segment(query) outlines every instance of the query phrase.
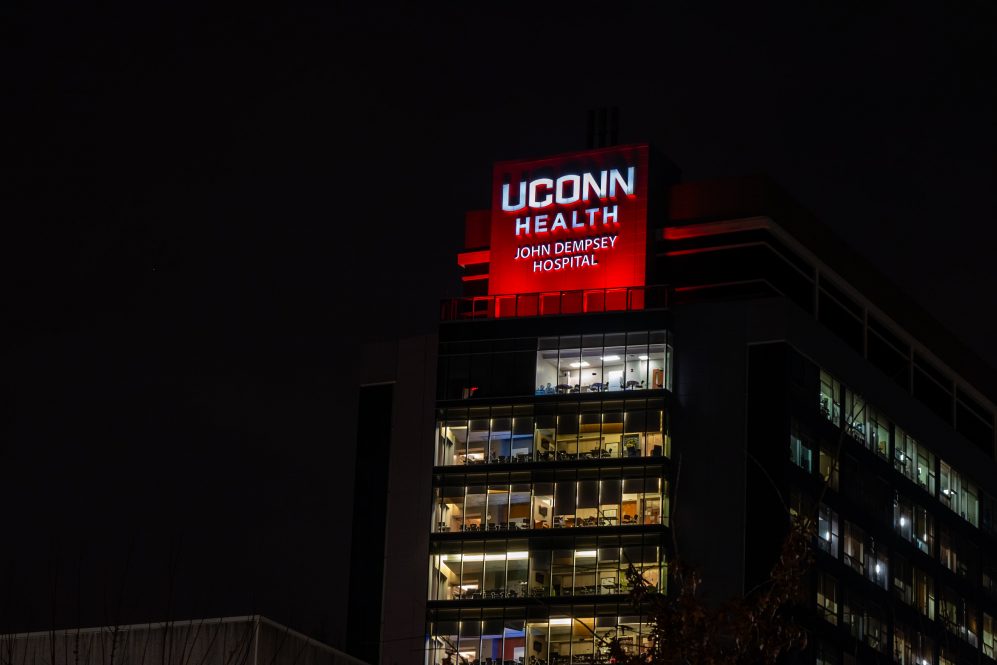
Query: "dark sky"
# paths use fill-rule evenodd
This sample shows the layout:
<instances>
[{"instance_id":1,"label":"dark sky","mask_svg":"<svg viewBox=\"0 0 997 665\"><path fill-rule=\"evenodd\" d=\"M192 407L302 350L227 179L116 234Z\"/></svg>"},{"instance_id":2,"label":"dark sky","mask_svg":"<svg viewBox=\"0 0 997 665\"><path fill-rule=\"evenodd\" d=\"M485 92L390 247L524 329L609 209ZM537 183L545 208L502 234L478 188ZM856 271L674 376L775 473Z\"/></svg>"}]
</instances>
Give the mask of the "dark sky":
<instances>
[{"instance_id":1,"label":"dark sky","mask_svg":"<svg viewBox=\"0 0 997 665\"><path fill-rule=\"evenodd\" d=\"M619 106L622 141L652 141L692 179L751 173L769 174L994 365L997 193L997 8L990 2L964 2L662 3L533 3L441 7L280 3L222 8L204 3L40 3L5 11L3 178L10 192L4 230L5 309L13 335L2 358L11 389L12 435L0 440L0 499L6 507L0 588L0 630L141 619L261 611L338 645L343 639L352 485L355 357L362 341L432 330L440 297L458 293L454 253L461 245L464 210L487 207L492 161L583 148L588 108Z\"/></svg>"}]
</instances>

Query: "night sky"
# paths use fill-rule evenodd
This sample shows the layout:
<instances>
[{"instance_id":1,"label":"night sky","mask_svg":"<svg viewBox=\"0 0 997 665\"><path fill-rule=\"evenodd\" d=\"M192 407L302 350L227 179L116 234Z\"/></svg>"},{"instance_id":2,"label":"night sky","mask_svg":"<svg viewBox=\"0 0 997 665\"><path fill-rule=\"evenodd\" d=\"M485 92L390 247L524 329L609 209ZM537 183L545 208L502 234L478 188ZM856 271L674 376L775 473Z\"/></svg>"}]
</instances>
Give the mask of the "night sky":
<instances>
[{"instance_id":1,"label":"night sky","mask_svg":"<svg viewBox=\"0 0 997 665\"><path fill-rule=\"evenodd\" d=\"M281 3L224 8L168 2L40 4L4 11L3 107L5 327L14 334L3 350L12 427L0 441L0 498L5 508L0 553L0 631L261 612L335 645L343 644L353 465L356 359L362 342L433 330L439 298L457 294L464 210L488 207L492 161L585 148L588 109L619 106L622 142L649 141L671 157L688 180L740 174L767 173L991 363L997 366L994 245L997 214L997 5L981 0L960 2L668 3L500 3L427 7Z\"/></svg>"}]
</instances>

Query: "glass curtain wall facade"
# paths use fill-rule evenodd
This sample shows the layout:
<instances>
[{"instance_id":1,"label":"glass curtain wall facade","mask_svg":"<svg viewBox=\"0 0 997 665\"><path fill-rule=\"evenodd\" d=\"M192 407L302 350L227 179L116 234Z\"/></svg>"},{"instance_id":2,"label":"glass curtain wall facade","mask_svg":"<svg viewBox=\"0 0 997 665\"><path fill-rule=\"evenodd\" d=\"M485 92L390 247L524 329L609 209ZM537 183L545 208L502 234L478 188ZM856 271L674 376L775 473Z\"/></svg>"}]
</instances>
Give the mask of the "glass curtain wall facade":
<instances>
[{"instance_id":1,"label":"glass curtain wall facade","mask_svg":"<svg viewBox=\"0 0 997 665\"><path fill-rule=\"evenodd\" d=\"M670 340L664 331L638 331L537 337L532 341L535 363L510 362L481 375L494 378L504 372L529 372L525 377L502 377L501 399L479 400L482 394L497 395L490 387L455 385L450 378L463 361L454 353L440 360L448 379L440 382L436 415L430 561L427 590L429 612L426 662L436 665L529 665L603 662L609 637L619 637L634 654L647 645L648 627L630 600L627 572L632 565L657 592L667 592L666 536L669 519L670 398L672 355ZM469 343L445 342L442 346L475 354L467 363L482 367L486 360L473 349L502 348L501 340ZM519 338L505 346L526 349L530 344Z\"/></svg>"},{"instance_id":2,"label":"glass curtain wall facade","mask_svg":"<svg viewBox=\"0 0 997 665\"><path fill-rule=\"evenodd\" d=\"M994 658L993 610L997 610L997 556L991 540L997 533L992 517L996 500L970 478L976 469L959 467L947 460L944 447L933 450L832 374L805 361L810 370L805 388L809 396L793 403L813 405L794 408L784 464L789 471L791 505L809 511L817 499L816 569L812 580L814 609L827 634L850 635L851 645L821 643L817 661L841 663L841 653L855 653L858 662L892 662L922 665L951 662L979 662Z\"/></svg>"}]
</instances>

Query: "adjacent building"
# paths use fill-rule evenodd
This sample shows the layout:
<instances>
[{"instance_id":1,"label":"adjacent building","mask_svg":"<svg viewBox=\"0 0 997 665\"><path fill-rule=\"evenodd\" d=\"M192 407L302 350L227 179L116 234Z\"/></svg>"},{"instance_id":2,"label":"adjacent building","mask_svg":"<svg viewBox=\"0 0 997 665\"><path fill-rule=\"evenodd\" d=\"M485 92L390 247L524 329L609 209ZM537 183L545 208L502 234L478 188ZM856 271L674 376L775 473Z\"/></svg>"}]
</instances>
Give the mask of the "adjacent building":
<instances>
[{"instance_id":1,"label":"adjacent building","mask_svg":"<svg viewBox=\"0 0 997 665\"><path fill-rule=\"evenodd\" d=\"M56 630L0 635L0 661L7 665L28 665L38 663L54 665L113 665L118 662L127 665L184 665L192 663L210 665L364 665L364 661L359 660L259 615Z\"/></svg>"},{"instance_id":2,"label":"adjacent building","mask_svg":"<svg viewBox=\"0 0 997 665\"><path fill-rule=\"evenodd\" d=\"M634 653L647 647L648 620L630 600L626 571L633 565L660 593L668 593L668 563L678 558L701 569L705 597L718 601L745 592L767 576L793 512L809 511L820 519L808 604L801 617L813 635L799 662L931 664L985 662L995 659L994 618L997 614L994 415L995 376L992 370L770 182L758 177L680 184L674 167L647 147L639 144L495 165L492 209L468 213L462 265L465 296L443 303L435 365L435 400L429 425L412 415L410 427L392 432L391 454L403 449L415 493L389 500L387 523L422 529L424 537L406 536L413 552L396 566L386 560L386 576L425 580L384 588L385 606L419 607L405 618L408 654L421 643L425 662L439 665L604 663L606 639L617 636ZM381 663L409 662L383 639ZM408 398L417 391L392 396L395 409Z\"/></svg>"}]
</instances>

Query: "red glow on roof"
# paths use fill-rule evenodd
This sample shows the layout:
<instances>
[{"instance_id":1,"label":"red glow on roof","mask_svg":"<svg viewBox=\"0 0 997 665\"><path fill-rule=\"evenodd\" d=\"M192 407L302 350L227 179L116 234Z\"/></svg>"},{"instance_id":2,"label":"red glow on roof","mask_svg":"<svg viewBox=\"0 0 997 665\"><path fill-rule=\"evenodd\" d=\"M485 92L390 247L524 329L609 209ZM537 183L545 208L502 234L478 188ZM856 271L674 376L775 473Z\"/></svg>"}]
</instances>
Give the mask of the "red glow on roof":
<instances>
[{"instance_id":1,"label":"red glow on roof","mask_svg":"<svg viewBox=\"0 0 997 665\"><path fill-rule=\"evenodd\" d=\"M475 265L489 263L490 259L490 251L486 249L487 250L466 251L458 254L457 262L460 267L466 267L471 265Z\"/></svg>"},{"instance_id":2,"label":"red glow on roof","mask_svg":"<svg viewBox=\"0 0 997 665\"><path fill-rule=\"evenodd\" d=\"M465 215L465 248L476 248L487 247L490 239L491 210L476 210L474 211L468 211Z\"/></svg>"},{"instance_id":3,"label":"red glow on roof","mask_svg":"<svg viewBox=\"0 0 997 665\"><path fill-rule=\"evenodd\" d=\"M699 226L689 226L687 227L666 227L663 231L663 238L666 240L680 240L705 236L711 234L702 230Z\"/></svg>"}]
</instances>

